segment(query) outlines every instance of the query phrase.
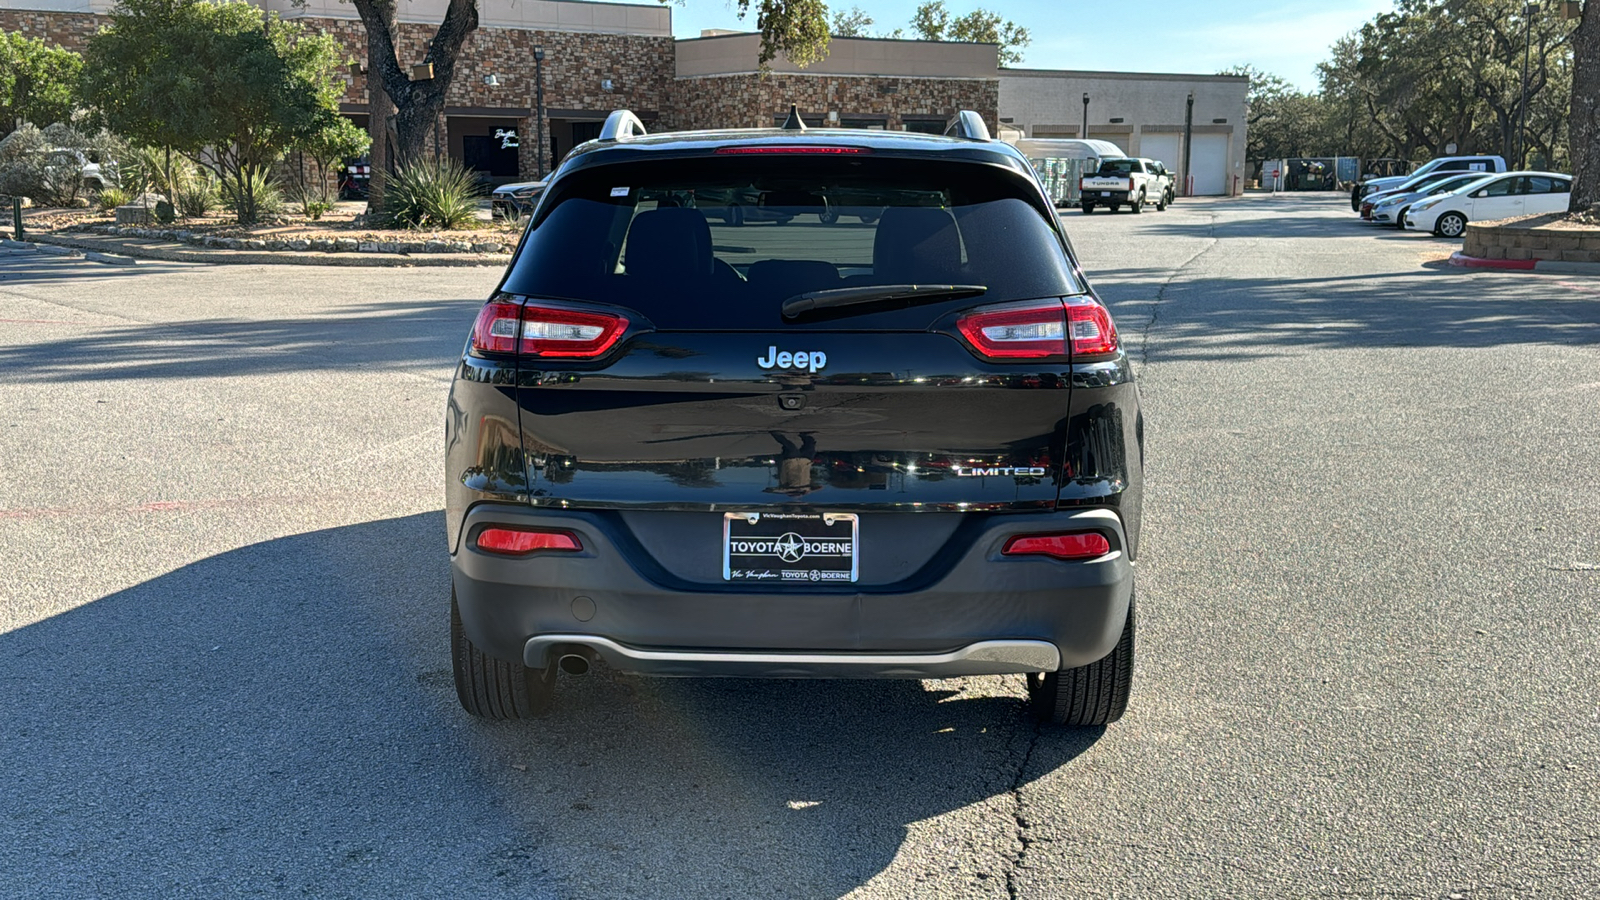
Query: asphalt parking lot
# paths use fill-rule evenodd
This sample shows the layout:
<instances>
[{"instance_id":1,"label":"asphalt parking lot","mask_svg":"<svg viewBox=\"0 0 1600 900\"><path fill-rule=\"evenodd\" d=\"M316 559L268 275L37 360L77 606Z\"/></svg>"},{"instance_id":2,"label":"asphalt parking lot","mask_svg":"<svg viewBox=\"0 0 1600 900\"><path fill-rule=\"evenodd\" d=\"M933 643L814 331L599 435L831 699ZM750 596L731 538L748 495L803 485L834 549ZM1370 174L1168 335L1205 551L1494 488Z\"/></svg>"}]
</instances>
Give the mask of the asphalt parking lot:
<instances>
[{"instance_id":1,"label":"asphalt parking lot","mask_svg":"<svg viewBox=\"0 0 1600 900\"><path fill-rule=\"evenodd\" d=\"M1150 428L1138 667L1129 716L1103 731L1038 730L1024 714L1020 677L917 682L676 681L564 675L554 714L536 724L471 721L456 705L444 632L448 576L441 515L441 431L451 361L498 272L486 269L357 270L143 263L126 269L0 250L0 752L0 897L469 897L478 898L1590 896L1600 878L1600 382L1600 279L1453 269L1441 261L1460 244L1366 225L1334 194L1180 202L1164 213L1062 214L1082 259L1136 353Z\"/></svg>"}]
</instances>

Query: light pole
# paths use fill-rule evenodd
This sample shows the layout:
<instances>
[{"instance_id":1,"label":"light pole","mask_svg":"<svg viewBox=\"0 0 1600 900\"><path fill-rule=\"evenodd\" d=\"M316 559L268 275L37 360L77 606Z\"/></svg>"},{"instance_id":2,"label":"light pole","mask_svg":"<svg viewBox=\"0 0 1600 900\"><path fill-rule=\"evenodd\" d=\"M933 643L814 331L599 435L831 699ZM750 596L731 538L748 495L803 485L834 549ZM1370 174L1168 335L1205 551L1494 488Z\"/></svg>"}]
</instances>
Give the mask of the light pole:
<instances>
[{"instance_id":1,"label":"light pole","mask_svg":"<svg viewBox=\"0 0 1600 900\"><path fill-rule=\"evenodd\" d=\"M1183 195L1187 197L1191 196L1192 180L1190 174L1193 116L1194 96L1191 90L1187 97L1184 138L1182 155Z\"/></svg>"},{"instance_id":2,"label":"light pole","mask_svg":"<svg viewBox=\"0 0 1600 900\"><path fill-rule=\"evenodd\" d=\"M1083 116L1080 139L1087 139L1087 132L1088 110L1090 99L1090 95L1086 92L1082 93L1083 112Z\"/></svg>"},{"instance_id":3,"label":"light pole","mask_svg":"<svg viewBox=\"0 0 1600 900\"><path fill-rule=\"evenodd\" d=\"M542 78L542 61L545 55L543 46L534 46L533 51L536 69L536 142L535 149L537 160L537 180L544 180L546 154L544 136L544 108Z\"/></svg>"}]
</instances>

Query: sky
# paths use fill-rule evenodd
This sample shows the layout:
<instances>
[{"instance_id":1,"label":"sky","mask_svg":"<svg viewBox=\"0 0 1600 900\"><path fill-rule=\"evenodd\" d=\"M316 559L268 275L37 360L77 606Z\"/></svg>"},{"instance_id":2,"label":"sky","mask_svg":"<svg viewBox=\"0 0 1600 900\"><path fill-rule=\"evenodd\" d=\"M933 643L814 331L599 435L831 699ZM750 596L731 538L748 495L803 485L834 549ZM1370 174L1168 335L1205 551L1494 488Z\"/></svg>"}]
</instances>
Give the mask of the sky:
<instances>
[{"instance_id":1,"label":"sky","mask_svg":"<svg viewBox=\"0 0 1600 900\"><path fill-rule=\"evenodd\" d=\"M1033 38L1019 67L1202 74L1246 63L1284 78L1302 90L1317 90L1316 64L1326 59L1331 42L1393 6L1393 0L1325 0L1312 6L1291 2L1247 2L1243 0L1146 0L1142 3L1097 3L1065 0L945 0L953 15L964 14L981 5L1030 30ZM685 0L672 8L675 37L694 37L709 28L755 31L754 17L741 21L729 0ZM871 30L885 32L908 25L919 0L828 0L831 10L860 5L876 21Z\"/></svg>"}]
</instances>

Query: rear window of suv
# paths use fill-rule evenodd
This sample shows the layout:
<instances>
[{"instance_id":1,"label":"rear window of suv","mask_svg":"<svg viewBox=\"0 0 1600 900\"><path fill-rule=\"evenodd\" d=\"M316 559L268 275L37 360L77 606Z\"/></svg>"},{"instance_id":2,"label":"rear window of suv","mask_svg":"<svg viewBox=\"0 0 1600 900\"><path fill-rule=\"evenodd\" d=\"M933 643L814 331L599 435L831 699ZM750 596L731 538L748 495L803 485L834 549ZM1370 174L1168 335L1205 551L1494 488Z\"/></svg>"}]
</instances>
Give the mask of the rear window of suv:
<instances>
[{"instance_id":1,"label":"rear window of suv","mask_svg":"<svg viewBox=\"0 0 1600 900\"><path fill-rule=\"evenodd\" d=\"M792 327L781 320L782 301L801 293L879 284L976 285L986 288L982 296L852 317L851 326L867 328L921 328L953 308L1083 292L1062 246L1022 176L983 164L897 158L845 159L774 155L757 158L703 158L617 163L578 171L554 183L513 264L502 289L520 295L611 304L636 309L661 328L760 329Z\"/></svg>"}]
</instances>

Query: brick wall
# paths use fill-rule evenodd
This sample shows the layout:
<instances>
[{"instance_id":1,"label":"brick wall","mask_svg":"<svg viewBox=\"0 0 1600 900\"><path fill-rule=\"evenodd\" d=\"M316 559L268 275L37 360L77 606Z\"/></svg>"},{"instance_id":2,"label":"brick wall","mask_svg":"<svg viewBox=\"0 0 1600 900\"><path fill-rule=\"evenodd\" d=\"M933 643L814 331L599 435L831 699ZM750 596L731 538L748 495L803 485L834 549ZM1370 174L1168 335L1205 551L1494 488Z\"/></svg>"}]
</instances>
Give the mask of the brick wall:
<instances>
[{"instance_id":1,"label":"brick wall","mask_svg":"<svg viewBox=\"0 0 1600 900\"><path fill-rule=\"evenodd\" d=\"M1502 260L1542 260L1590 263L1600 263L1600 229L1548 228L1534 228L1489 223L1485 224L1469 224L1464 239L1462 255L1483 259Z\"/></svg>"},{"instance_id":2,"label":"brick wall","mask_svg":"<svg viewBox=\"0 0 1600 900\"><path fill-rule=\"evenodd\" d=\"M949 79L870 77L835 77L770 73L765 79L755 75L706 76L679 80L667 126L680 129L772 126L774 115L784 115L794 103L807 118L835 110L844 118L855 116L883 116L888 130L899 130L909 117L948 118L961 108L979 111L992 133L998 131L998 79Z\"/></svg>"},{"instance_id":3,"label":"brick wall","mask_svg":"<svg viewBox=\"0 0 1600 900\"><path fill-rule=\"evenodd\" d=\"M109 19L91 14L87 14L0 8L0 31L19 32L30 38L43 38L46 43L82 53L88 39Z\"/></svg>"}]
</instances>

